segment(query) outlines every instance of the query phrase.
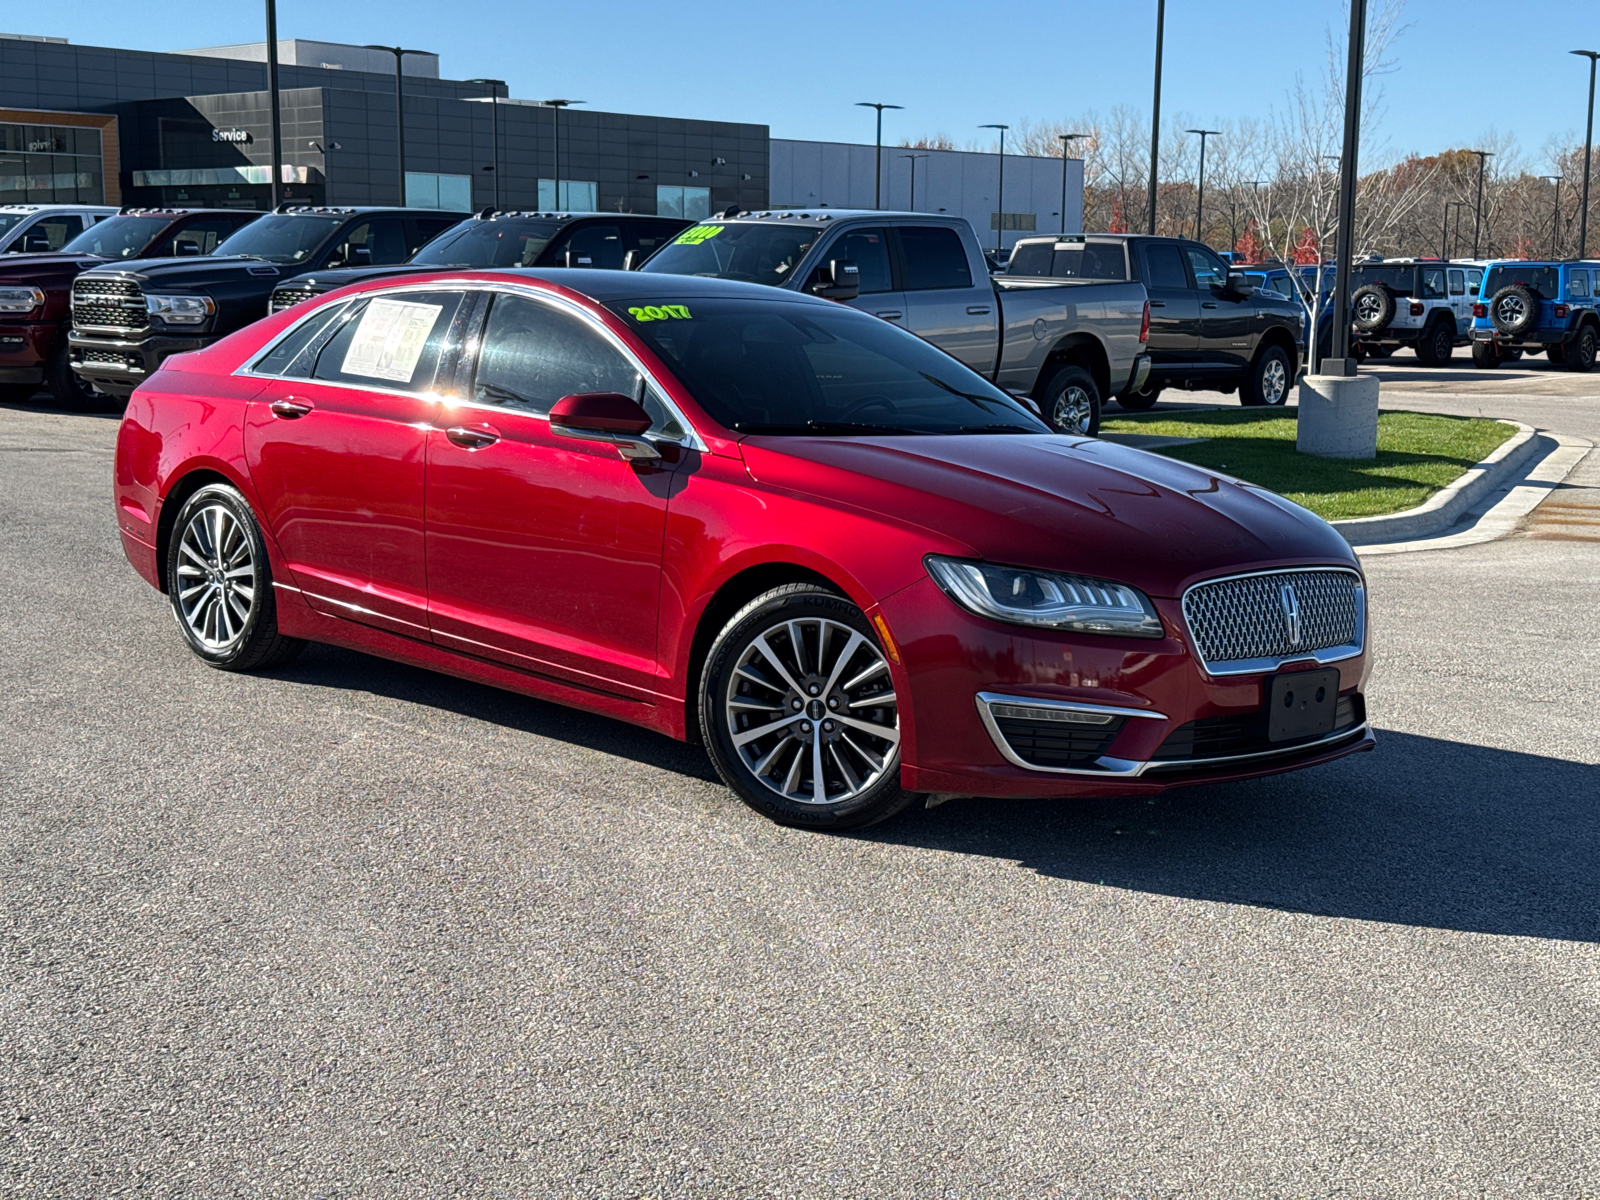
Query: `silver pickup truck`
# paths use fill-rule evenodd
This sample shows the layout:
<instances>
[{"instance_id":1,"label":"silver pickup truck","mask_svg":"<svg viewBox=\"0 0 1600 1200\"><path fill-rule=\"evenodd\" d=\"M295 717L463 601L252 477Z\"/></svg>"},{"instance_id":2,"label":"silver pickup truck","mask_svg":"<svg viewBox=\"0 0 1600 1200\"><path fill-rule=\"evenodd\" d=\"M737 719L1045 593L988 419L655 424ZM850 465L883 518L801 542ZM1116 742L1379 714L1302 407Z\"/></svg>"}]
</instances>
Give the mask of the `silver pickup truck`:
<instances>
[{"instance_id":1,"label":"silver pickup truck","mask_svg":"<svg viewBox=\"0 0 1600 1200\"><path fill-rule=\"evenodd\" d=\"M1094 436L1099 430L1101 400L1143 387L1150 366L1145 349L1150 315L1142 283L992 279L972 227L964 219L927 214L821 209L743 213L732 210L686 229L650 257L639 270L765 283L841 301L901 326L931 342L1007 390L1029 396L1059 431Z\"/></svg>"}]
</instances>

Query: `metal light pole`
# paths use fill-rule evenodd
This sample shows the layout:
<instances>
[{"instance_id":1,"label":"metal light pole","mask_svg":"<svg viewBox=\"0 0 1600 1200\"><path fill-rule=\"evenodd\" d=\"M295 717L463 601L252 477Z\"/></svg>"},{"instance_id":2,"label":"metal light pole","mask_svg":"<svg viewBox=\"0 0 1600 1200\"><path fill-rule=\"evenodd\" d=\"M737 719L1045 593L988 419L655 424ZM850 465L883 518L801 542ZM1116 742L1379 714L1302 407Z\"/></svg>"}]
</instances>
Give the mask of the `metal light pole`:
<instances>
[{"instance_id":1,"label":"metal light pole","mask_svg":"<svg viewBox=\"0 0 1600 1200\"><path fill-rule=\"evenodd\" d=\"M1201 129L1189 129L1184 132L1200 135L1201 141L1199 161L1197 193L1197 208L1195 240L1203 243L1203 207L1204 169L1206 138L1213 135L1217 135L1221 132Z\"/></svg>"},{"instance_id":2,"label":"metal light pole","mask_svg":"<svg viewBox=\"0 0 1600 1200\"><path fill-rule=\"evenodd\" d=\"M1090 136L1086 134L1076 134L1058 134L1057 139L1062 142L1062 192L1060 216L1060 232L1065 234L1065 216L1067 192L1067 160L1071 142Z\"/></svg>"},{"instance_id":3,"label":"metal light pole","mask_svg":"<svg viewBox=\"0 0 1600 1200\"><path fill-rule=\"evenodd\" d=\"M901 110L904 106L874 102L858 102L855 106L875 108L876 113L875 166L874 210L881 209L881 188L882 166L881 154L882 146L882 114L885 109Z\"/></svg>"},{"instance_id":4,"label":"metal light pole","mask_svg":"<svg viewBox=\"0 0 1600 1200\"><path fill-rule=\"evenodd\" d=\"M540 102L545 106L553 109L553 163L554 185L553 208L558 211L562 209L560 189L559 144L559 116L562 109L575 104L587 103L581 100L559 99L551 99Z\"/></svg>"},{"instance_id":5,"label":"metal light pole","mask_svg":"<svg viewBox=\"0 0 1600 1200\"><path fill-rule=\"evenodd\" d=\"M930 157L924 153L920 154L914 153L897 156L903 159L910 159L910 180L909 211L915 211L915 172L916 160Z\"/></svg>"},{"instance_id":6,"label":"metal light pole","mask_svg":"<svg viewBox=\"0 0 1600 1200\"><path fill-rule=\"evenodd\" d=\"M1482 213L1482 197L1486 158L1494 156L1494 152L1488 152L1476 150L1468 152L1478 155L1480 160L1475 209L1475 225L1472 256L1475 260L1478 256Z\"/></svg>"},{"instance_id":7,"label":"metal light pole","mask_svg":"<svg viewBox=\"0 0 1600 1200\"><path fill-rule=\"evenodd\" d=\"M367 45L362 48L391 52L395 58L395 87L398 166L399 203L402 207L406 205L406 180L403 107L402 65L404 54L427 54L432 52L380 45Z\"/></svg>"},{"instance_id":8,"label":"metal light pole","mask_svg":"<svg viewBox=\"0 0 1600 1200\"><path fill-rule=\"evenodd\" d=\"M1564 177L1560 175L1547 175L1539 178L1555 182L1555 196L1552 221L1551 255L1553 259L1558 257L1558 239L1560 207L1559 202L1560 185Z\"/></svg>"},{"instance_id":9,"label":"metal light pole","mask_svg":"<svg viewBox=\"0 0 1600 1200\"><path fill-rule=\"evenodd\" d=\"M1459 211L1457 211L1455 221L1456 226L1453 240L1450 247L1450 252L1442 255L1442 257L1449 258L1457 257L1456 252L1459 248L1460 236L1460 218ZM1448 202L1446 206L1446 224L1448 229L1450 209L1458 210L1470 206L1464 200L1456 202Z\"/></svg>"},{"instance_id":10,"label":"metal light pole","mask_svg":"<svg viewBox=\"0 0 1600 1200\"><path fill-rule=\"evenodd\" d=\"M276 18L276 0L265 0L268 82L272 146L270 164L271 175L270 186L270 207L275 211L282 202L282 162L280 96L279 85Z\"/></svg>"},{"instance_id":11,"label":"metal light pole","mask_svg":"<svg viewBox=\"0 0 1600 1200\"><path fill-rule=\"evenodd\" d=\"M1153 235L1156 231L1156 211L1159 146L1159 133L1165 0L1157 0L1157 13L1154 74L1154 93L1152 113L1152 131L1148 196L1148 233Z\"/></svg>"},{"instance_id":12,"label":"metal light pole","mask_svg":"<svg viewBox=\"0 0 1600 1200\"><path fill-rule=\"evenodd\" d=\"M493 153L493 163L491 170L494 177L493 184L493 207L500 209L500 164L498 122L498 107L499 89L508 87L505 81L481 78L465 81L491 87L491 118Z\"/></svg>"},{"instance_id":13,"label":"metal light pole","mask_svg":"<svg viewBox=\"0 0 1600 1200\"><path fill-rule=\"evenodd\" d=\"M1003 202L1004 159L1004 135L1009 126L1004 124L986 124L979 127L999 130L999 177L997 201L996 240L996 251L1000 249L1002 245L1004 218L1005 212Z\"/></svg>"},{"instance_id":14,"label":"metal light pole","mask_svg":"<svg viewBox=\"0 0 1600 1200\"><path fill-rule=\"evenodd\" d=\"M1349 359L1349 296L1360 124L1366 14L1366 0L1352 0L1351 6L1344 115L1344 132L1340 168L1341 173L1338 210L1331 354L1340 375L1355 375L1355 363Z\"/></svg>"},{"instance_id":15,"label":"metal light pole","mask_svg":"<svg viewBox=\"0 0 1600 1200\"><path fill-rule=\"evenodd\" d=\"M1588 213L1590 172L1592 153L1593 127L1596 74L1596 62L1600 57L1600 52L1588 50L1573 50L1571 54L1588 57L1590 61L1590 80L1584 154L1584 163L1580 218L1580 241L1576 258L1581 260L1587 255L1587 221Z\"/></svg>"}]
</instances>

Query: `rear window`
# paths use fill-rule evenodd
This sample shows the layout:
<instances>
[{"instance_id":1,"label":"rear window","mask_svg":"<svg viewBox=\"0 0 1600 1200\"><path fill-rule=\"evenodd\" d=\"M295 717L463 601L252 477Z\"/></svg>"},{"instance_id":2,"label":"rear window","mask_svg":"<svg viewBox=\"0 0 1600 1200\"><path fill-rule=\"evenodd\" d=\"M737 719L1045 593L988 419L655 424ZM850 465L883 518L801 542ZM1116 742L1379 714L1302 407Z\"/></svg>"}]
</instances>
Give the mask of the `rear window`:
<instances>
[{"instance_id":1,"label":"rear window","mask_svg":"<svg viewBox=\"0 0 1600 1200\"><path fill-rule=\"evenodd\" d=\"M1406 296L1412 295L1415 279L1415 268L1408 266L1359 266L1352 271L1353 287L1359 287L1376 283L1384 284L1397 295Z\"/></svg>"},{"instance_id":2,"label":"rear window","mask_svg":"<svg viewBox=\"0 0 1600 1200\"><path fill-rule=\"evenodd\" d=\"M1050 273L1053 255L1053 243L1046 242L1023 243L1014 248L1006 270L1007 276L1047 277Z\"/></svg>"},{"instance_id":3,"label":"rear window","mask_svg":"<svg viewBox=\"0 0 1600 1200\"><path fill-rule=\"evenodd\" d=\"M1484 289L1484 295L1491 298L1501 289L1514 284L1521 284L1530 288L1541 298L1554 299L1559 296L1559 273L1557 268L1548 266L1537 267L1514 263L1492 266L1487 273Z\"/></svg>"},{"instance_id":4,"label":"rear window","mask_svg":"<svg viewBox=\"0 0 1600 1200\"><path fill-rule=\"evenodd\" d=\"M1121 243L1057 243L1054 248L1051 275L1057 278L1077 278L1106 281L1123 281L1127 279L1125 255Z\"/></svg>"}]
</instances>

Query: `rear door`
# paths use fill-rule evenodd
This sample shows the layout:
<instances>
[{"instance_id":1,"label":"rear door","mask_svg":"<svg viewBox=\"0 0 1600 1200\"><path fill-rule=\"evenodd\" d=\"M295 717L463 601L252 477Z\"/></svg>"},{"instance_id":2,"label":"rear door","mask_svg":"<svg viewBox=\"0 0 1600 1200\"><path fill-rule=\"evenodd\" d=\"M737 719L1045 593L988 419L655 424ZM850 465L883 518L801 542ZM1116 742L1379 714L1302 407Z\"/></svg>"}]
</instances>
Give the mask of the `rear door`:
<instances>
[{"instance_id":1,"label":"rear door","mask_svg":"<svg viewBox=\"0 0 1600 1200\"><path fill-rule=\"evenodd\" d=\"M906 328L906 298L895 281L891 247L886 229L879 227L852 227L838 232L822 249L818 257L819 267L813 268L812 277L807 282L807 289L821 281L821 267L834 260L847 260L856 263L859 273L860 289L857 298L848 302L851 306Z\"/></svg>"},{"instance_id":2,"label":"rear door","mask_svg":"<svg viewBox=\"0 0 1600 1200\"><path fill-rule=\"evenodd\" d=\"M1153 369L1192 365L1198 356L1200 315L1199 298L1192 284L1182 251L1175 241L1140 239L1137 243L1137 258L1151 309L1150 334L1146 350L1151 356Z\"/></svg>"},{"instance_id":3,"label":"rear door","mask_svg":"<svg viewBox=\"0 0 1600 1200\"><path fill-rule=\"evenodd\" d=\"M992 377L997 362L999 338L999 303L987 271L969 258L965 243L955 229L945 225L896 225L902 281L907 308L907 327L986 377Z\"/></svg>"},{"instance_id":4,"label":"rear door","mask_svg":"<svg viewBox=\"0 0 1600 1200\"><path fill-rule=\"evenodd\" d=\"M1471 299L1468 292L1466 271L1461 268L1449 268L1447 272L1449 303L1455 318L1457 337L1466 337L1471 323Z\"/></svg>"}]
</instances>

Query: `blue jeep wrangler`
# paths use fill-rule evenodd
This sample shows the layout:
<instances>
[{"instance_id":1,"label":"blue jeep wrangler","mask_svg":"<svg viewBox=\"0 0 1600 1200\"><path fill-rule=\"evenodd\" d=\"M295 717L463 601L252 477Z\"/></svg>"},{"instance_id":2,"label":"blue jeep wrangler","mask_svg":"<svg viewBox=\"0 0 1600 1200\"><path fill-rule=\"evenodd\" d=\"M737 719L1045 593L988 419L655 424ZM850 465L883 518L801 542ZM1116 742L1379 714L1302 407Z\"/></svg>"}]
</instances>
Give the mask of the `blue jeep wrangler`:
<instances>
[{"instance_id":1,"label":"blue jeep wrangler","mask_svg":"<svg viewBox=\"0 0 1600 1200\"><path fill-rule=\"evenodd\" d=\"M1475 366L1491 368L1523 353L1545 352L1551 361L1573 371L1586 372L1593 368L1600 345L1600 316L1594 291L1600 280L1600 262L1503 261L1489 265L1473 312L1472 353Z\"/></svg>"}]
</instances>

